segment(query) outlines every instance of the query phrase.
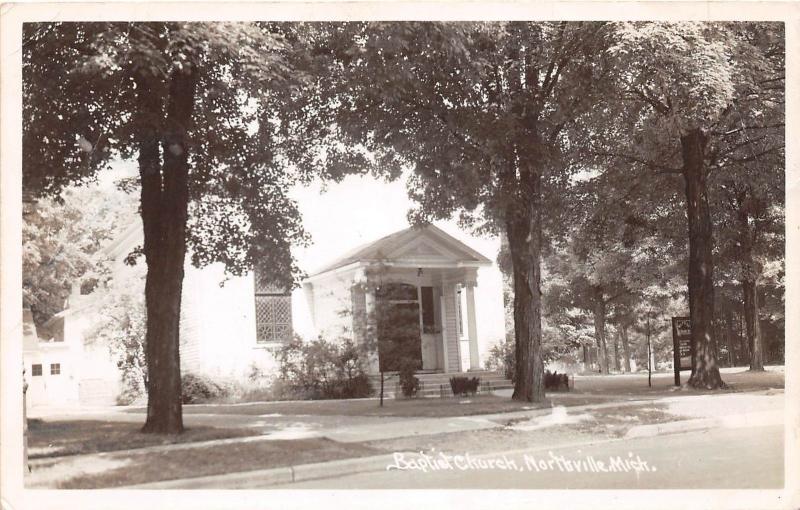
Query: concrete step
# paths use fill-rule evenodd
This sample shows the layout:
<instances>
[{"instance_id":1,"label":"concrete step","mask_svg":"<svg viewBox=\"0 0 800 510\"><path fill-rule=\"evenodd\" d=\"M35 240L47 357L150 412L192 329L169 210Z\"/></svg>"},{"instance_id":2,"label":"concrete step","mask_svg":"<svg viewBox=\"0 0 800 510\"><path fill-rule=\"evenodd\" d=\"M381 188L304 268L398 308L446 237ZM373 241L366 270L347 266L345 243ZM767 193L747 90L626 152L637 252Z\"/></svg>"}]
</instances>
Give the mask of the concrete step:
<instances>
[{"instance_id":1,"label":"concrete step","mask_svg":"<svg viewBox=\"0 0 800 510\"><path fill-rule=\"evenodd\" d=\"M434 372L418 372L414 375L421 381L428 382L437 382L441 381L449 383L451 377L464 377L469 378L478 377L481 381L492 380L506 380L504 375L496 372L486 371L477 371L473 372L448 373ZM385 381L397 381L399 377L398 372L386 372L384 376ZM376 381L380 380L380 375L373 375L369 377Z\"/></svg>"},{"instance_id":2,"label":"concrete step","mask_svg":"<svg viewBox=\"0 0 800 510\"><path fill-rule=\"evenodd\" d=\"M428 388L418 391L418 397L452 397L453 395L449 386L441 389ZM513 385L493 385L479 388L478 394L488 394L494 391L504 389L512 389Z\"/></svg>"},{"instance_id":3,"label":"concrete step","mask_svg":"<svg viewBox=\"0 0 800 510\"><path fill-rule=\"evenodd\" d=\"M420 380L445 380L449 381L452 377L475 378L478 378L482 380L493 379L505 379L505 375L494 373L484 373L480 374L437 374L433 375L423 374L422 375L418 374L415 376Z\"/></svg>"},{"instance_id":4,"label":"concrete step","mask_svg":"<svg viewBox=\"0 0 800 510\"><path fill-rule=\"evenodd\" d=\"M432 379L425 379L419 378L420 384L431 385L435 385L442 384L449 385L450 383L450 378ZM479 377L480 384L484 384L490 382L495 383L499 383L509 381L503 377L499 376L493 376L489 377Z\"/></svg>"},{"instance_id":5,"label":"concrete step","mask_svg":"<svg viewBox=\"0 0 800 510\"><path fill-rule=\"evenodd\" d=\"M438 379L448 380L452 377L459 377L472 378L476 377L481 379L492 378L504 378L503 374L497 372L487 371L477 371L473 372L447 373L429 373L415 374L421 380L440 380Z\"/></svg>"}]
</instances>

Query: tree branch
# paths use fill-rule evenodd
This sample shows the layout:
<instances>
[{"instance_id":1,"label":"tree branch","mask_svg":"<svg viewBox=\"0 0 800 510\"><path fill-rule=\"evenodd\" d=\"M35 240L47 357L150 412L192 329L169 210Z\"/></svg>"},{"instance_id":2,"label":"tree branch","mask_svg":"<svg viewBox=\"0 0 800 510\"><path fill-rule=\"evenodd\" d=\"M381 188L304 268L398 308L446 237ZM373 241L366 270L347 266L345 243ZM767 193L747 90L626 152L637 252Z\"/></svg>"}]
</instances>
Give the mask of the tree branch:
<instances>
[{"instance_id":1,"label":"tree branch","mask_svg":"<svg viewBox=\"0 0 800 510\"><path fill-rule=\"evenodd\" d=\"M757 125L744 126L734 129L727 131L712 131L710 134L720 136L727 136L738 133L744 130L756 130L776 128L780 128L785 127L785 123L778 123L774 124L765 125L761 126Z\"/></svg>"},{"instance_id":2,"label":"tree branch","mask_svg":"<svg viewBox=\"0 0 800 510\"><path fill-rule=\"evenodd\" d=\"M588 154L595 156L617 158L622 159L640 164L656 170L660 174L681 174L683 169L666 166L630 155L610 152L600 152L592 151Z\"/></svg>"},{"instance_id":3,"label":"tree branch","mask_svg":"<svg viewBox=\"0 0 800 510\"><path fill-rule=\"evenodd\" d=\"M635 95L645 102L650 105L659 113L665 116L670 110L669 106L666 105L657 99L648 95L644 91L637 89L627 89L624 91L631 93Z\"/></svg>"},{"instance_id":4,"label":"tree branch","mask_svg":"<svg viewBox=\"0 0 800 510\"><path fill-rule=\"evenodd\" d=\"M744 163L756 161L759 157L776 151L784 148L784 145L780 145L771 147L751 156L743 158L726 158L726 164L717 165L716 168L724 168L730 164L739 163Z\"/></svg>"}]
</instances>

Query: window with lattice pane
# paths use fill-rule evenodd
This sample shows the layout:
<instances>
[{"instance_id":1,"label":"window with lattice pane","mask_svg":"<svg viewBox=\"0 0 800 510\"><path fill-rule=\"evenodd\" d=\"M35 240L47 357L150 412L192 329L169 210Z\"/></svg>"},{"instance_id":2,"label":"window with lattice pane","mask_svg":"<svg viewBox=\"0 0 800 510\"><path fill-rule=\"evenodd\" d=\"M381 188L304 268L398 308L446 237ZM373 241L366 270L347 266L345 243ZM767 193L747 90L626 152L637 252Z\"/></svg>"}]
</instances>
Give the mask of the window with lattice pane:
<instances>
[{"instance_id":1,"label":"window with lattice pane","mask_svg":"<svg viewBox=\"0 0 800 510\"><path fill-rule=\"evenodd\" d=\"M291 335L291 297L284 295L256 295L256 313L257 339L258 343L282 342L288 340Z\"/></svg>"},{"instance_id":2,"label":"window with lattice pane","mask_svg":"<svg viewBox=\"0 0 800 510\"><path fill-rule=\"evenodd\" d=\"M262 272L257 270L254 272L255 286L255 294L262 294L277 295L279 294L284 295L287 293L285 287L277 284L269 279L264 277Z\"/></svg>"},{"instance_id":3,"label":"window with lattice pane","mask_svg":"<svg viewBox=\"0 0 800 510\"><path fill-rule=\"evenodd\" d=\"M292 314L291 305L291 295L283 288L264 278L262 273L256 269L254 273L255 287L256 335L257 343L262 344L269 344L285 342L291 338L292 332L291 318Z\"/></svg>"}]
</instances>

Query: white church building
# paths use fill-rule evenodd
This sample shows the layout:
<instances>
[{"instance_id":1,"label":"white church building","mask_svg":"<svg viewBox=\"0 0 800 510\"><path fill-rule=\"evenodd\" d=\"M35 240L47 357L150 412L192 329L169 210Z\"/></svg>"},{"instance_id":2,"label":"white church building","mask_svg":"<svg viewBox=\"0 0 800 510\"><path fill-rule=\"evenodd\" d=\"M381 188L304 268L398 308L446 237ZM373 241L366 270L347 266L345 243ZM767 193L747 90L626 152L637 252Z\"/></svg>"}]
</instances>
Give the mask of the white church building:
<instances>
[{"instance_id":1,"label":"white church building","mask_svg":"<svg viewBox=\"0 0 800 510\"><path fill-rule=\"evenodd\" d=\"M309 340L318 336L331 340L348 337L359 342L359 331L364 331L364 322L379 301L416 310L418 333L414 339L422 371L448 373L479 369L488 344L501 337L480 339L480 315L476 297L479 269L493 266L488 258L440 228L432 225L421 228L406 228L367 243L328 262L304 280L301 287L291 292L261 284L257 274L229 278L218 264L199 269L187 264L183 287L181 327L181 364L183 373L192 373L222 380L245 380L254 369L266 374L276 374L275 351L295 333ZM35 332L25 337L24 359L30 406L112 405L121 389L120 373L107 347L86 338L106 294L101 290L83 296L77 284L58 320L62 321L60 334L48 339L38 338ZM141 222L136 221L105 250L113 262L110 293L115 285L142 285L142 266L130 267L123 260L142 241ZM502 295L495 285L483 299L502 308ZM378 373L380 352L369 362L369 372Z\"/></svg>"},{"instance_id":2,"label":"white church building","mask_svg":"<svg viewBox=\"0 0 800 510\"><path fill-rule=\"evenodd\" d=\"M419 322L409 324L410 329L418 331L418 352L422 370L449 373L480 369L475 293L478 268L492 265L489 259L433 225L420 228L407 228L360 247L330 263L305 280L303 288L315 329L323 336L331 336L343 331L345 336L356 337L368 328L363 323L375 314L376 302L382 298L387 306L404 306L416 312L406 316ZM378 372L380 359L375 358L368 370L373 374Z\"/></svg>"}]
</instances>

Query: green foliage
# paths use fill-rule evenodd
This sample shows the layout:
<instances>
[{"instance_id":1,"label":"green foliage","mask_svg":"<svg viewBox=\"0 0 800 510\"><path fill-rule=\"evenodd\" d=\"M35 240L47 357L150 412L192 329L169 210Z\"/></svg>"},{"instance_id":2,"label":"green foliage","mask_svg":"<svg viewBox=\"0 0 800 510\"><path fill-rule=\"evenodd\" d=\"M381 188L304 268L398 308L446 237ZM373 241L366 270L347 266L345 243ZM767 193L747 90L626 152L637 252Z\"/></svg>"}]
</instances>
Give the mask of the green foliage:
<instances>
[{"instance_id":1,"label":"green foliage","mask_svg":"<svg viewBox=\"0 0 800 510\"><path fill-rule=\"evenodd\" d=\"M375 311L376 319L377 342L379 361L379 371L384 372L398 371L399 375L399 384L404 397L414 397L419 391L420 383L415 374L421 367L419 316L419 309L415 306L393 304L391 300L406 298L401 294L414 289L405 285L395 285L385 281L376 291L377 301Z\"/></svg>"},{"instance_id":2,"label":"green foliage","mask_svg":"<svg viewBox=\"0 0 800 510\"><path fill-rule=\"evenodd\" d=\"M102 249L121 228L127 225L127 217L134 209L131 196L107 187L91 186L87 187L71 187L65 190L60 199L47 198L24 204L22 228L23 306L31 308L36 323L39 328L57 313L63 311L65 301L71 292L73 284L80 286L82 282L100 283L109 277L109 260Z\"/></svg>"},{"instance_id":3,"label":"green foliage","mask_svg":"<svg viewBox=\"0 0 800 510\"><path fill-rule=\"evenodd\" d=\"M407 167L414 169L407 189L418 207L408 215L411 222L422 223L458 215L460 220L480 233L507 233L518 278L526 278L531 291L515 298L516 306L533 309L538 318L540 290L532 275L538 273L541 247L565 227L558 212L567 197L563 190L575 168L569 164L570 141L566 138L577 118L590 113L603 96L607 75L605 52L608 46L606 23L598 22L547 22L423 23L366 23L353 27L359 45L357 57L343 56L341 72L330 78L331 107L340 110L337 122L345 127L349 139L381 154L381 164L388 169ZM541 363L539 323L519 324L519 335L531 356L516 366L523 373L517 382L526 399L542 399L541 384L526 368Z\"/></svg>"},{"instance_id":4,"label":"green foliage","mask_svg":"<svg viewBox=\"0 0 800 510\"><path fill-rule=\"evenodd\" d=\"M209 377L197 374L190 373L186 373L181 375L181 396L183 404L201 403L222 398L227 397L229 393L225 387L219 384Z\"/></svg>"},{"instance_id":5,"label":"green foliage","mask_svg":"<svg viewBox=\"0 0 800 510\"><path fill-rule=\"evenodd\" d=\"M707 167L710 207L719 249L713 257L728 279L742 272L743 254L736 217L745 207L753 217L754 231L766 236L757 248L764 252L782 246L780 235L783 213L784 92L785 68L784 29L781 23L632 22L615 24L610 54L615 76L615 87L623 100L609 101L585 122L588 153L603 156L593 161L603 168L601 179L611 184L629 226L640 232L652 231L660 243L668 246L675 259L686 257L685 201L681 194L682 181L677 178L683 167L680 137L696 128L708 137L704 163ZM765 241L776 235L775 242Z\"/></svg>"},{"instance_id":6,"label":"green foliage","mask_svg":"<svg viewBox=\"0 0 800 510\"><path fill-rule=\"evenodd\" d=\"M401 359L399 369L399 382L403 396L410 398L416 396L420 387L420 382L416 375L416 371L419 367L418 361L415 359L406 357Z\"/></svg>"},{"instance_id":7,"label":"green foliage","mask_svg":"<svg viewBox=\"0 0 800 510\"><path fill-rule=\"evenodd\" d=\"M420 344L419 317L417 307L394 306L378 298L379 303L376 307L377 323L377 337L380 371L414 371L421 368L420 351Z\"/></svg>"},{"instance_id":8,"label":"green foliage","mask_svg":"<svg viewBox=\"0 0 800 510\"><path fill-rule=\"evenodd\" d=\"M23 186L34 195L56 194L71 184L85 184L117 158L133 158L142 126L155 126L161 136L170 131L163 118L145 118L137 103L135 79L148 78L160 112L170 103L169 81L188 70L197 74L197 84L188 136L190 148L188 244L196 266L222 261L231 273L240 274L261 260L277 280L299 275L288 246L307 240L288 189L295 183L368 171L393 178L405 167L413 169L409 192L418 205L410 218L419 223L456 215L480 232L511 232L512 219L536 228L513 239L518 267L539 264L530 240L542 236L545 254L543 356L559 355L592 339L588 313L603 304L602 319L642 332L642 318L657 308L681 315L686 296L674 277L686 270L686 205L683 197L681 135L697 129L709 138L703 157L716 240L717 286L756 277L767 295L764 314L775 327L783 322L784 153L784 35L781 23L562 22L412 23L82 23L26 24L23 57ZM25 299L43 319L63 300L63 275L85 274L87 264L78 256L62 265L57 242L45 247L25 241L26 275L35 275L40 266L60 268L26 287ZM392 321L375 318L364 343L381 352L382 370L407 365L409 388L415 354L402 351L407 331L386 334ZM318 387L325 387L336 370L331 349L319 344L309 356ZM36 217L30 224L42 228L52 220ZM497 354L499 367L510 347L504 344Z\"/></svg>"},{"instance_id":9,"label":"green foliage","mask_svg":"<svg viewBox=\"0 0 800 510\"><path fill-rule=\"evenodd\" d=\"M122 400L132 402L146 395L147 379L147 368L145 356L145 342L146 322L143 304L140 297L127 295L120 298L114 305L119 314L110 316L111 321L103 325L110 343L109 348L116 359L116 363L121 372L123 386Z\"/></svg>"},{"instance_id":10,"label":"green foliage","mask_svg":"<svg viewBox=\"0 0 800 510\"><path fill-rule=\"evenodd\" d=\"M23 109L23 187L34 196L55 195L70 184L85 184L116 163L117 158L134 159L139 149L139 134L144 125L152 125L163 134L170 129L165 119L147 118L137 100L136 79L147 79L160 110L168 106L170 79L190 69L198 78L188 136L190 143L188 188L190 204L187 240L194 265L201 266L220 261L235 275L252 268L255 260L265 261L278 280L300 274L289 253L288 244L306 242L295 203L288 196L288 188L295 182L315 177L305 157L330 161L351 149L323 142L324 118L298 103L312 96L314 72L323 75L327 56L314 52L312 46L325 39L326 25L256 23L32 23L24 25L26 44L23 50L23 84L25 99ZM363 169L369 166L363 157L354 162ZM326 176L339 179L342 174L331 170ZM304 132L316 138L295 137L296 132Z\"/></svg>"},{"instance_id":11,"label":"green foliage","mask_svg":"<svg viewBox=\"0 0 800 510\"><path fill-rule=\"evenodd\" d=\"M546 390L555 391L569 391L569 376L566 374L560 374L557 372L551 372L547 370L544 375L544 382Z\"/></svg>"},{"instance_id":12,"label":"green foliage","mask_svg":"<svg viewBox=\"0 0 800 510\"><path fill-rule=\"evenodd\" d=\"M332 343L322 338L318 338L310 342L306 342L296 337L281 348L277 356L280 374L277 382L284 394L279 396L286 398L328 399L347 398L362 398L371 395L372 389L363 367L363 354L350 339L344 339L339 343Z\"/></svg>"},{"instance_id":13,"label":"green foliage","mask_svg":"<svg viewBox=\"0 0 800 510\"><path fill-rule=\"evenodd\" d=\"M561 359L574 359L576 351L581 347L582 341L586 339L585 334L587 330L572 330L573 324L560 324L552 325L550 319L545 318L543 321L542 334L542 357L545 362L555 361Z\"/></svg>"},{"instance_id":14,"label":"green foliage","mask_svg":"<svg viewBox=\"0 0 800 510\"><path fill-rule=\"evenodd\" d=\"M349 27L360 44L353 59L350 53L341 58L342 71L330 77L328 90L332 98L329 108L338 108L338 123L345 127L348 138L379 154L383 168L399 169L405 164L415 169L408 191L420 207L411 216L416 222L447 218L456 213L473 226L496 232L503 229L507 206L525 193L525 177L514 178L514 164L533 165L546 176L544 199L558 201L565 169L561 162L563 129L576 117L588 111L600 97L603 75L604 23L511 22L483 23L366 23ZM546 216L548 224L558 231L558 224Z\"/></svg>"},{"instance_id":15,"label":"green foliage","mask_svg":"<svg viewBox=\"0 0 800 510\"><path fill-rule=\"evenodd\" d=\"M542 335L542 354L545 362L554 361L565 357L570 358L574 357L574 353L580 348L583 343L590 344L593 340L590 327L586 325L581 333L575 332L575 323L585 320L582 314L579 319L570 323L559 324L554 327L545 322ZM505 378L515 382L516 375L515 366L515 342L504 339L495 343L490 347L488 356L484 364L488 370L502 373Z\"/></svg>"},{"instance_id":16,"label":"green foliage","mask_svg":"<svg viewBox=\"0 0 800 510\"><path fill-rule=\"evenodd\" d=\"M416 299L416 288L400 282L394 281L388 275L388 267L378 264L367 273L365 280L357 284L356 290L374 293L376 299L371 313L362 312L354 315L355 332L364 354L378 357L378 370L383 373L388 372L398 372L400 388L404 396L412 397L418 393L420 383L415 374L422 366L420 346L419 309L413 305L396 303L392 301L402 301L408 299L408 293L413 292Z\"/></svg>"},{"instance_id":17,"label":"green foliage","mask_svg":"<svg viewBox=\"0 0 800 510\"><path fill-rule=\"evenodd\" d=\"M488 370L499 372L503 374L505 378L514 382L516 375L514 364L515 360L514 342L503 339L492 345L489 350L489 355L484 364Z\"/></svg>"},{"instance_id":18,"label":"green foliage","mask_svg":"<svg viewBox=\"0 0 800 510\"><path fill-rule=\"evenodd\" d=\"M342 177L344 170L335 165L337 156L355 154L348 145L330 142L330 136L320 136L332 123L320 115L328 110L300 104L300 98L314 97L317 77L325 76L330 57L315 50L314 44L326 46L325 25L257 23L193 23L171 22L123 23L56 23L25 23L23 53L23 190L32 196L57 195L68 185L86 183L118 159L139 160L144 245L134 252L144 254L149 269L147 307L161 306L170 313L148 315L148 334L158 336L148 343L149 383L147 432L180 432L182 428L178 395L179 351L163 348L178 341L181 273L188 247L193 265L200 267L220 261L230 274L241 275L259 263L270 280L290 288L301 274L289 248L307 241L296 204L289 196L290 185L320 175L303 158L324 160L332 170L323 173L328 178Z\"/></svg>"},{"instance_id":19,"label":"green foliage","mask_svg":"<svg viewBox=\"0 0 800 510\"><path fill-rule=\"evenodd\" d=\"M655 109L666 107L652 128L674 137L699 126L708 126L717 120L732 100L735 90L736 66L729 56L731 36L722 23L682 22L671 23L661 22L629 22L617 24L614 36L616 40L609 53L623 61L627 72L617 74L626 93L637 95Z\"/></svg>"}]
</instances>

